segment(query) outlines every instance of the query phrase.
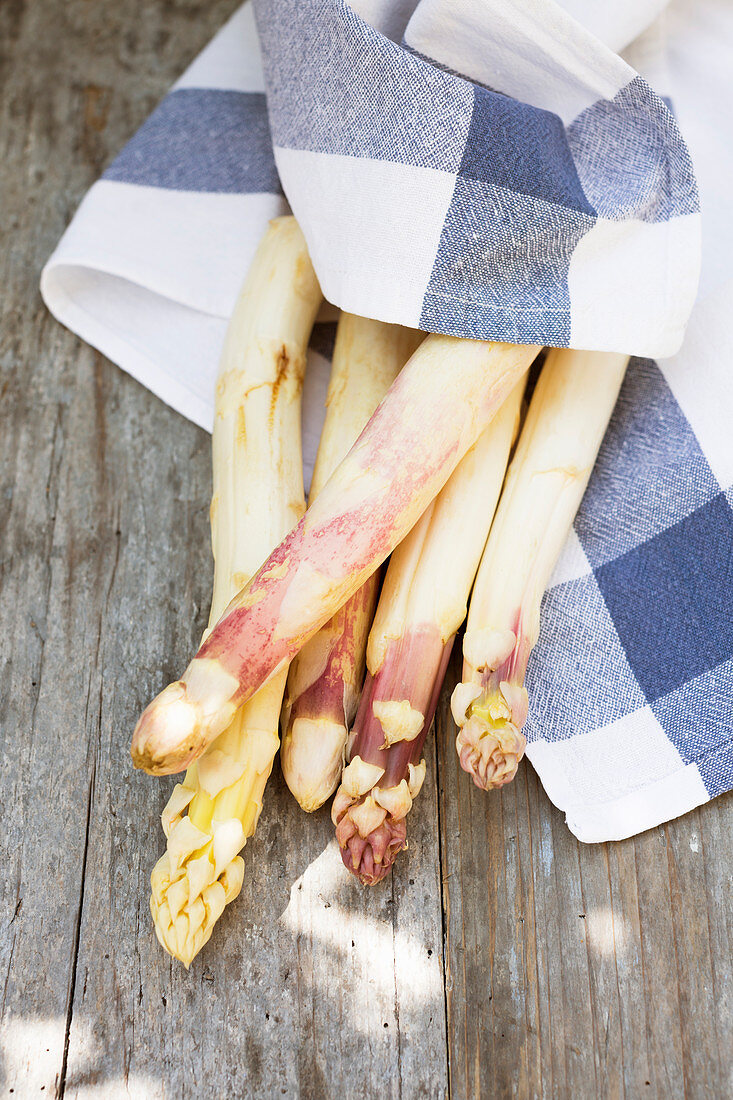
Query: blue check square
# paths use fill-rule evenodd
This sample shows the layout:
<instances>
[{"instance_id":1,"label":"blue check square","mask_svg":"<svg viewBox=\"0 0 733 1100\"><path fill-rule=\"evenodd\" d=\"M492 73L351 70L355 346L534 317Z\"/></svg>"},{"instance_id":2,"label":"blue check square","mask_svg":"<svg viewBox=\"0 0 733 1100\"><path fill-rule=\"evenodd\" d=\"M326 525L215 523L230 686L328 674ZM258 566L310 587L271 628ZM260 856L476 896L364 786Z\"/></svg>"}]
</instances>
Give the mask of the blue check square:
<instances>
[{"instance_id":1,"label":"blue check square","mask_svg":"<svg viewBox=\"0 0 733 1100\"><path fill-rule=\"evenodd\" d=\"M539 640L530 657L526 679L530 702L530 710L525 732L529 740L559 741L606 726L644 706L647 701L634 676L594 576L590 574L557 585L547 591L542 601ZM552 669L553 675L547 676L547 668Z\"/></svg>"},{"instance_id":2,"label":"blue check square","mask_svg":"<svg viewBox=\"0 0 733 1100\"><path fill-rule=\"evenodd\" d=\"M445 220L429 286L423 300L423 308L419 327L431 331L454 332L480 339L498 338L511 342L531 342L540 328L553 346L567 346L570 337L571 305L566 278L574 248L593 225L593 219L587 214L509 190L492 182L458 176Z\"/></svg>"},{"instance_id":3,"label":"blue check square","mask_svg":"<svg viewBox=\"0 0 733 1100\"><path fill-rule=\"evenodd\" d=\"M696 763L711 797L728 788L720 785L724 778L729 784L730 762L733 758L733 661L726 661L654 702L651 708L670 741L674 744L685 764ZM728 771L722 766L728 761Z\"/></svg>"},{"instance_id":4,"label":"blue check square","mask_svg":"<svg viewBox=\"0 0 733 1100\"><path fill-rule=\"evenodd\" d=\"M715 497L720 489L690 424L657 365L652 360L632 359L575 522L575 528L588 560L594 568L627 552L676 523Z\"/></svg>"},{"instance_id":5,"label":"blue check square","mask_svg":"<svg viewBox=\"0 0 733 1100\"><path fill-rule=\"evenodd\" d=\"M705 505L624 555L595 569L595 576L634 674L650 703L733 657L733 513L724 493L719 493Z\"/></svg>"},{"instance_id":6,"label":"blue check square","mask_svg":"<svg viewBox=\"0 0 733 1100\"><path fill-rule=\"evenodd\" d=\"M459 175L464 178L484 181L594 216L596 212L583 191L569 147L565 127L557 115L478 86L474 86L474 108Z\"/></svg>"}]
</instances>

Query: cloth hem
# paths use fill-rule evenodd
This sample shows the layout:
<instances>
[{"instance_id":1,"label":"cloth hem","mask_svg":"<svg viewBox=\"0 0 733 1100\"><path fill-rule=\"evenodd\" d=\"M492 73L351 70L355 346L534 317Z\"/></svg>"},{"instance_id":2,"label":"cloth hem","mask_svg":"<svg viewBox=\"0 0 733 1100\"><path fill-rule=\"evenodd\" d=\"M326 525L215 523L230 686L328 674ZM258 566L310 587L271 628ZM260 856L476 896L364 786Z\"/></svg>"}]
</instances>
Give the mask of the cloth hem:
<instances>
[{"instance_id":1,"label":"cloth hem","mask_svg":"<svg viewBox=\"0 0 733 1100\"><path fill-rule=\"evenodd\" d=\"M568 781L565 771L554 762L550 754L543 754L541 764L537 769L546 792L555 806L564 812L568 828L582 843L598 843L625 839L665 823L709 801L711 797L703 782L698 765L720 750L716 749L694 762L684 765L667 776L630 793L603 803L592 803L568 807L573 789ZM533 764L532 744L527 747L527 756Z\"/></svg>"},{"instance_id":2,"label":"cloth hem","mask_svg":"<svg viewBox=\"0 0 733 1100\"><path fill-rule=\"evenodd\" d=\"M53 257L41 272L40 287L43 300L52 315L79 338L93 347L180 414L208 432L212 430L212 406L155 362L134 342L124 337L108 323L100 323L67 292L59 275L62 265L53 264Z\"/></svg>"}]
</instances>

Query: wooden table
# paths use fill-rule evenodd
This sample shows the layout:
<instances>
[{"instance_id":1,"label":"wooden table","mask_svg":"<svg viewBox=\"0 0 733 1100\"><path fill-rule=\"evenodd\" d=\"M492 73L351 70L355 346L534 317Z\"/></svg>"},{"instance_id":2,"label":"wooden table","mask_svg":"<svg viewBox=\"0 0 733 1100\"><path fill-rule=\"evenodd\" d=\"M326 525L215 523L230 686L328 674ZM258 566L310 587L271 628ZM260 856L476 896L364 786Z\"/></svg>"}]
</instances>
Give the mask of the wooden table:
<instances>
[{"instance_id":1,"label":"wooden table","mask_svg":"<svg viewBox=\"0 0 733 1100\"><path fill-rule=\"evenodd\" d=\"M211 580L207 513L210 478L209 438L51 320L38 297L38 274L83 193L235 5L234 0L5 0L0 5L1 366L0 691L2 714L0 971L3 1096L278 1097L720 1097L731 1095L730 898L732 800L728 797L627 842L585 847L574 840L527 765L504 793L483 796L457 768L445 698L430 749L427 784L410 818L411 846L384 887L364 891L342 870L326 810L306 819L290 797L276 767L257 835L245 848L246 887L188 973L158 948L148 911L148 876L163 843L158 817L173 783L133 773L128 753L129 734L142 705L186 664L205 623Z\"/></svg>"}]
</instances>

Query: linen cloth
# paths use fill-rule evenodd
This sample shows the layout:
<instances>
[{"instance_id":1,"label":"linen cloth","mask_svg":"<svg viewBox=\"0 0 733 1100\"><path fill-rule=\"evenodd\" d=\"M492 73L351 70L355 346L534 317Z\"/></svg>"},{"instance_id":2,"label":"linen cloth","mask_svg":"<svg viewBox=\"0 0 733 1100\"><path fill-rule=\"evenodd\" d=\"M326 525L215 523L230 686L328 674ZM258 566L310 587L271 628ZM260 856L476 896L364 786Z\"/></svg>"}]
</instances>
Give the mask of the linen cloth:
<instances>
[{"instance_id":1,"label":"linen cloth","mask_svg":"<svg viewBox=\"0 0 733 1100\"><path fill-rule=\"evenodd\" d=\"M635 356L579 515L543 604L541 637L529 667L528 755L575 835L586 842L624 837L678 815L733 786L733 394L729 366L733 344L724 321L733 298L725 251L731 233L724 207L731 125L721 107L731 62L724 45L733 21L722 0L665 4L660 0L564 0L255 0L238 10L88 194L42 276L43 295L54 314L185 415L210 428L214 378L224 330L244 273L268 218L292 207L302 226L326 297L337 306L380 319L468 336L632 352ZM316 325L307 381L303 442L310 466L318 437L333 323ZM680 347L698 283L700 222L696 174L671 106L690 142L705 205L701 294Z\"/></svg>"}]
</instances>

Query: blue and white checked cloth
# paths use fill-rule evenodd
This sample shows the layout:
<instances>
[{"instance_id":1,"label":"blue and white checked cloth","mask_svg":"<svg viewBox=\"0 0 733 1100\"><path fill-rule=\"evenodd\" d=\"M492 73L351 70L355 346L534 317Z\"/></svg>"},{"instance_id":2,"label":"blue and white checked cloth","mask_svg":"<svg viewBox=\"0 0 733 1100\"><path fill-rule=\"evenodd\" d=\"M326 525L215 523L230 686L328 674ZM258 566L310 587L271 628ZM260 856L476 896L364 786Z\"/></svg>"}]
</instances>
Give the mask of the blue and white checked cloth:
<instances>
[{"instance_id":1,"label":"blue and white checked cloth","mask_svg":"<svg viewBox=\"0 0 733 1100\"><path fill-rule=\"evenodd\" d=\"M733 13L722 0L368 0L253 0L234 15L91 190L43 273L41 290L55 315L188 417L210 428L214 378L227 318L267 218L292 209L303 227L324 292L331 303L357 313L457 335L633 352L635 356L577 520L545 599L541 637L528 671L528 755L575 835L586 841L622 838L674 817L733 787L733 434L731 225L725 209L733 168L728 51ZM333 323L316 326L305 413L305 448L311 461L318 436ZM696 173L706 212L699 295L700 217ZM667 98L670 93L694 157L695 170Z\"/></svg>"}]
</instances>

